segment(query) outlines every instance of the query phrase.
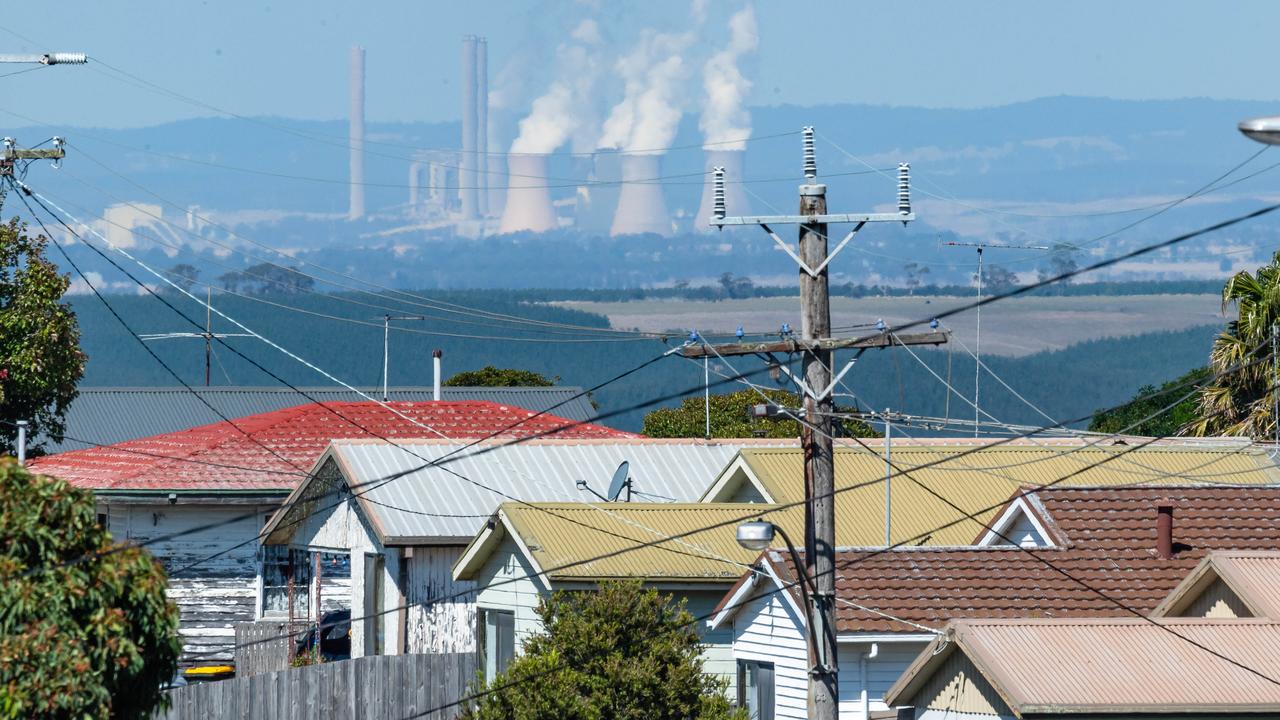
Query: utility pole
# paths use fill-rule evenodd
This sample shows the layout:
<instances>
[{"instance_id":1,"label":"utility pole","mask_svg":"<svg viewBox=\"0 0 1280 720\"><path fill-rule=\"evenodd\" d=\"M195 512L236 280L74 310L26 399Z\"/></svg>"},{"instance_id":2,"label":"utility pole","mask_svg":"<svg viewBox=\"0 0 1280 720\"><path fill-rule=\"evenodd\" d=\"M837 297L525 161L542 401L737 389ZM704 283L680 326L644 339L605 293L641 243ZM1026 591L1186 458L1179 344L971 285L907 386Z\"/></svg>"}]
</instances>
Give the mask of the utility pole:
<instances>
[{"instance_id":1,"label":"utility pole","mask_svg":"<svg viewBox=\"0 0 1280 720\"><path fill-rule=\"evenodd\" d=\"M383 387L382 398L383 402L387 402L389 389L389 336L390 322L393 320L425 320L425 316L395 316L387 314L382 316L384 323L384 344L382 382Z\"/></svg>"},{"instance_id":2,"label":"utility pole","mask_svg":"<svg viewBox=\"0 0 1280 720\"><path fill-rule=\"evenodd\" d=\"M758 225L798 264L803 328L799 340L784 335L776 342L689 345L680 351L684 357L756 355L785 372L803 394L801 437L804 459L805 513L805 570L814 581L815 588L806 620L810 628L808 717L814 720L836 720L838 713L838 670L835 619L835 492L833 424L835 386L854 364L850 361L833 379L833 357L835 349L855 349L859 357L867 348L946 343L948 335L942 332L897 335L883 328L878 336L848 339L831 338L828 265L868 222L908 222L915 218L910 208L908 165L899 164L897 213L828 214L825 184L818 183L812 126L803 129L804 184L799 187L799 215L789 216L726 217L724 168L714 169L714 208L711 226ZM772 356L777 352L802 352L802 377L796 378ZM774 233L770 225L792 224L800 226L798 253ZM853 223L853 228L829 253L828 226L834 223Z\"/></svg>"},{"instance_id":3,"label":"utility pole","mask_svg":"<svg viewBox=\"0 0 1280 720\"><path fill-rule=\"evenodd\" d=\"M16 166L19 161L31 161L45 159L52 160L55 168L59 167L61 161L65 156L65 143L62 137L52 137L53 147L48 149L28 148L18 148L15 139L6 136L3 140L3 154L0 154L0 208L3 208L4 199ZM87 55L83 53L43 53L41 54L0 54L0 64L29 64L47 66L67 64L87 64Z\"/></svg>"},{"instance_id":4,"label":"utility pole","mask_svg":"<svg viewBox=\"0 0 1280 720\"><path fill-rule=\"evenodd\" d=\"M1050 250L1045 246L1013 245L982 243L952 242L945 243L949 246L960 247L974 247L977 251L977 271L976 275L978 304L975 309L976 314L975 363L974 416L974 438L979 437L980 417L979 390L982 365L981 360L981 318L984 277L983 273L984 261L984 250L989 247L993 247L1005 249L1017 249Z\"/></svg>"}]
</instances>

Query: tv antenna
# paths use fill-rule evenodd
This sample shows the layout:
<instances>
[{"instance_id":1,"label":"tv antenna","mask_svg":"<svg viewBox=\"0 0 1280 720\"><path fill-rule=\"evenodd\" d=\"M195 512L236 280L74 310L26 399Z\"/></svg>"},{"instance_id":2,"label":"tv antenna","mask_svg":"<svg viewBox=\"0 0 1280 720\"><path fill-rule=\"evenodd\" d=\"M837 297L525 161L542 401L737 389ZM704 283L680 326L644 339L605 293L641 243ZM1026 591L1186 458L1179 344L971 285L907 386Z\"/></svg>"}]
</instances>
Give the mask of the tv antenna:
<instances>
[{"instance_id":1,"label":"tv antenna","mask_svg":"<svg viewBox=\"0 0 1280 720\"><path fill-rule=\"evenodd\" d=\"M579 480L576 484L578 488L588 491L605 502L614 502L618 501L623 490L626 489L626 503L631 501L633 481L629 475L629 462L624 460L620 464L613 475L606 495L601 495L590 488L586 480Z\"/></svg>"},{"instance_id":2,"label":"tv antenna","mask_svg":"<svg viewBox=\"0 0 1280 720\"><path fill-rule=\"evenodd\" d=\"M946 245L956 247L971 247L976 248L978 260L977 273L977 290L976 321L975 358L974 419L974 437L979 437L979 422L980 418L979 399L979 389L981 370L981 316L983 292L983 268L984 250L988 248L1038 250L1051 250L1046 246L1014 245L991 243L972 243L949 241Z\"/></svg>"},{"instance_id":3,"label":"tv antenna","mask_svg":"<svg viewBox=\"0 0 1280 720\"><path fill-rule=\"evenodd\" d=\"M212 333L212 321L211 288L207 288L206 311L206 329L203 333L183 332L148 334L142 334L138 337L144 341L195 338L203 338L205 342L205 386L210 387L210 375L212 351L212 342L215 338L242 337L255 337L251 334L245 333Z\"/></svg>"}]
</instances>

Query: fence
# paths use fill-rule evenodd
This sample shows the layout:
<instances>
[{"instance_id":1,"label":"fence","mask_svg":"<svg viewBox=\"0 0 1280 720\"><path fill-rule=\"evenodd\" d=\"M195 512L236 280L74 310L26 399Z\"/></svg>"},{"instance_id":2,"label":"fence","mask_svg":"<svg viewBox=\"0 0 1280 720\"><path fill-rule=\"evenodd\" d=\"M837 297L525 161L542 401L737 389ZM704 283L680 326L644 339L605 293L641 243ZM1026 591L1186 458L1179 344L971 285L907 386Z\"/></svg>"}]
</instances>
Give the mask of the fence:
<instances>
[{"instance_id":1,"label":"fence","mask_svg":"<svg viewBox=\"0 0 1280 720\"><path fill-rule=\"evenodd\" d=\"M294 623L292 636L287 622L260 621L235 624L235 665L237 676L242 678L274 671L288 669L291 657L290 648L308 627L308 623Z\"/></svg>"},{"instance_id":2,"label":"fence","mask_svg":"<svg viewBox=\"0 0 1280 720\"><path fill-rule=\"evenodd\" d=\"M457 653L366 657L188 686L171 691L171 709L156 716L156 720L312 720L364 718L371 720L398 720L460 701L476 676L476 653ZM422 715L423 720L450 720L460 712L458 705Z\"/></svg>"}]
</instances>

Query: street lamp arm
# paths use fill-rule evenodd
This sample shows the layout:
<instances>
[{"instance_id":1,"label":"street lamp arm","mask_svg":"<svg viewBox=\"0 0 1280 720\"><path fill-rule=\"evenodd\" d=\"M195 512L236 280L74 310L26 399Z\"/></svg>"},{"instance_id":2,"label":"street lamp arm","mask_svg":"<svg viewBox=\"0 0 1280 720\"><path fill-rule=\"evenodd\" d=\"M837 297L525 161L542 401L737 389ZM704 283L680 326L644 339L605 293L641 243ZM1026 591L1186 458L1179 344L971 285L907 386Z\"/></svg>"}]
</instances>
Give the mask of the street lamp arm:
<instances>
[{"instance_id":1,"label":"street lamp arm","mask_svg":"<svg viewBox=\"0 0 1280 720\"><path fill-rule=\"evenodd\" d=\"M810 656L816 664L814 671L825 664L820 662L821 644L818 637L816 623L816 610L813 599L817 594L816 586L812 577L810 577L791 540L780 525L774 524L774 528L782 538L790 555L797 575L805 614L805 621L810 649Z\"/></svg>"}]
</instances>

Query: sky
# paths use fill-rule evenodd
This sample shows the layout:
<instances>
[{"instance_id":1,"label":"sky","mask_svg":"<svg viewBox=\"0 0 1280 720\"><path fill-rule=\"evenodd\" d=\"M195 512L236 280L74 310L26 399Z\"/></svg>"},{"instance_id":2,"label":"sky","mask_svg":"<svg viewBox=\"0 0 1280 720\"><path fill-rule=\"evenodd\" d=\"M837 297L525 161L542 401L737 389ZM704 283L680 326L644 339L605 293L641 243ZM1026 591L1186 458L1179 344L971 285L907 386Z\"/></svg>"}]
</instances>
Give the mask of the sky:
<instances>
[{"instance_id":1,"label":"sky","mask_svg":"<svg viewBox=\"0 0 1280 720\"><path fill-rule=\"evenodd\" d=\"M147 88L112 71L112 67L222 110L247 115L331 119L345 117L347 49L354 43L367 47L369 121L449 121L460 117L459 40L468 32L488 37L492 85L507 93L514 108L527 103L547 85L555 48L583 17L597 17L608 38L623 51L635 42L639 28L686 30L691 23L689 1L659 0L629 3L606 0L509 1L373 0L274 0L270 2L211 2L207 0L66 0L56 3L14 3L0 16L0 52L83 51L100 62L87 67L64 66L5 76L23 67L0 66L1 105L52 124L107 127L143 126L216 112ZM753 82L748 105L858 103L939 107L983 107L1061 94L1134 99L1198 97L1280 101L1272 50L1280 23L1280 2L1241 0L1228 3L1161 0L1046 2L979 1L854 2L819 0L803 3L757 0L760 49L746 67ZM710 0L694 52L710 52L725 39L728 18L745 0Z\"/></svg>"}]
</instances>

